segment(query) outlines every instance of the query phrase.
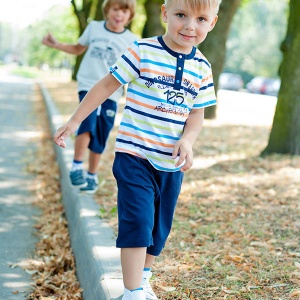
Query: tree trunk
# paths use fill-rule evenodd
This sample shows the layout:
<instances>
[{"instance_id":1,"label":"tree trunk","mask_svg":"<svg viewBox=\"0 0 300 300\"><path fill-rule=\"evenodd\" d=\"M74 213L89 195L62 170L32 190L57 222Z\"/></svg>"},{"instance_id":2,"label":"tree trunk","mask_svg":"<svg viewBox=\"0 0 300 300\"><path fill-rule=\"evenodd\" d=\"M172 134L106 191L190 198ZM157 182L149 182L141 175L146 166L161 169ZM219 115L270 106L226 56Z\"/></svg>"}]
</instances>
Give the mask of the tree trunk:
<instances>
[{"instance_id":1,"label":"tree trunk","mask_svg":"<svg viewBox=\"0 0 300 300\"><path fill-rule=\"evenodd\" d=\"M264 155L275 153L296 155L300 155L300 61L299 57L300 49L300 17L299 19L300 4L299 0L290 0L290 13L288 23L287 35L281 46L281 49L283 53L283 60L280 67L281 87L278 95L278 99L272 127L267 148L261 153Z\"/></svg>"},{"instance_id":2,"label":"tree trunk","mask_svg":"<svg viewBox=\"0 0 300 300\"><path fill-rule=\"evenodd\" d=\"M144 38L154 36L159 36L164 34L166 30L162 27L161 22L161 17L157 17L161 15L161 7L164 1L162 0L147 0L146 2L145 0L145 4L146 18L147 16L146 22L143 29L142 36Z\"/></svg>"},{"instance_id":3,"label":"tree trunk","mask_svg":"<svg viewBox=\"0 0 300 300\"><path fill-rule=\"evenodd\" d=\"M225 60L226 52L226 42L229 34L230 26L237 9L240 4L241 0L227 0L221 2L219 13L219 18L215 28L211 31L206 39L203 43L199 45L199 48L212 65L215 89L216 93L218 89L218 83L219 75L221 74ZM212 119L216 117L216 106L212 106L205 109L205 119Z\"/></svg>"},{"instance_id":4,"label":"tree trunk","mask_svg":"<svg viewBox=\"0 0 300 300\"><path fill-rule=\"evenodd\" d=\"M77 5L75 0L71 0L71 3L73 7L74 12L77 18L79 29L79 36L83 33L88 24L88 20L89 18L93 18L94 20L94 16L91 16L91 15L93 11L96 15L98 13L99 15L99 10L97 10L98 7L102 5L102 0L83 0L82 2L82 6L80 7ZM84 55L76 56L76 60L72 75L72 80L76 80L76 76L81 62Z\"/></svg>"},{"instance_id":5,"label":"tree trunk","mask_svg":"<svg viewBox=\"0 0 300 300\"><path fill-rule=\"evenodd\" d=\"M96 9L95 18L93 19L100 21L98 20L103 20L102 7L103 0L98 0L96 5Z\"/></svg>"}]
</instances>

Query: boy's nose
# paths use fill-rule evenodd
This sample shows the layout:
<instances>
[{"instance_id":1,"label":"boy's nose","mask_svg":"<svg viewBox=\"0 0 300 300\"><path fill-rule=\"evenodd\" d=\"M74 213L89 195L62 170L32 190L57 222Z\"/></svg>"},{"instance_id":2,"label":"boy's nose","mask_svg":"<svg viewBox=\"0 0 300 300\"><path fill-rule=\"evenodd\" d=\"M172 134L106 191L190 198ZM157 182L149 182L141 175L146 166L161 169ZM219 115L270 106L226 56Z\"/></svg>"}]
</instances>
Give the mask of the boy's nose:
<instances>
[{"instance_id":1,"label":"boy's nose","mask_svg":"<svg viewBox=\"0 0 300 300\"><path fill-rule=\"evenodd\" d=\"M193 29L195 28L194 21L193 20L188 20L185 25L185 29L189 31L195 30Z\"/></svg>"}]
</instances>

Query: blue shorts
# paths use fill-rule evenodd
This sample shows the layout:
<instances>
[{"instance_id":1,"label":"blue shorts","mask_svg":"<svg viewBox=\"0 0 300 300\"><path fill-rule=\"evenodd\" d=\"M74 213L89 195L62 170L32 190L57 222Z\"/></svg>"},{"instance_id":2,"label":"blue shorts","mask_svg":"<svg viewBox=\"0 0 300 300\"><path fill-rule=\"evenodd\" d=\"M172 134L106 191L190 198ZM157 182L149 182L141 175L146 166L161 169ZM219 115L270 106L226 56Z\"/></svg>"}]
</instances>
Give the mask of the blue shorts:
<instances>
[{"instance_id":1,"label":"blue shorts","mask_svg":"<svg viewBox=\"0 0 300 300\"><path fill-rule=\"evenodd\" d=\"M147 253L156 256L160 254L164 246L171 229L174 213L181 187L183 178L183 172L179 171L175 172L166 172L157 170L150 164L148 160L129 154L117 152L115 158L112 169L118 185L118 235L116 245L119 248L147 247Z\"/></svg>"},{"instance_id":2,"label":"blue shorts","mask_svg":"<svg viewBox=\"0 0 300 300\"><path fill-rule=\"evenodd\" d=\"M114 100L107 99L100 107L95 110L82 122L77 131L77 136L86 132L89 132L91 137L90 142L88 146L89 149L94 152L100 154L104 151L110 131L111 131L114 125L114 122L117 109L117 104ZM81 102L87 92L82 90L79 94L79 98L80 102Z\"/></svg>"}]
</instances>

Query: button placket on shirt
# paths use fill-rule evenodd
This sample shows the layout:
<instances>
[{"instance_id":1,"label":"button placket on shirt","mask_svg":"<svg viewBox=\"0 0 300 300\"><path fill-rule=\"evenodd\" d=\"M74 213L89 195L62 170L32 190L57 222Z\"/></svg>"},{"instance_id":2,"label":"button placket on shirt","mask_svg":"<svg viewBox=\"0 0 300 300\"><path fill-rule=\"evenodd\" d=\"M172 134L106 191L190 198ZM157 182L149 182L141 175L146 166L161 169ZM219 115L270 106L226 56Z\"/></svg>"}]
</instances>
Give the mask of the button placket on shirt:
<instances>
[{"instance_id":1,"label":"button placket on shirt","mask_svg":"<svg viewBox=\"0 0 300 300\"><path fill-rule=\"evenodd\" d=\"M184 63L185 59L183 55L181 54L179 54L177 58L177 63L175 76L175 80L174 89L176 90L180 90L181 88L181 84L183 75Z\"/></svg>"}]
</instances>

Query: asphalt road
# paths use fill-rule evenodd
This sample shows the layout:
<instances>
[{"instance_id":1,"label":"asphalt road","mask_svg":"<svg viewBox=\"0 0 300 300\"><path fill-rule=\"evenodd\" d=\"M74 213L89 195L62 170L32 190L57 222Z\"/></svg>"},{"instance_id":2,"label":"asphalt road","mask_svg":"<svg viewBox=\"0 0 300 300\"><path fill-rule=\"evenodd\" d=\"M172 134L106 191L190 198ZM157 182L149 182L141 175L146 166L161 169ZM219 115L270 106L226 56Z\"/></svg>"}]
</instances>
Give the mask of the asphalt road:
<instances>
[{"instance_id":1,"label":"asphalt road","mask_svg":"<svg viewBox=\"0 0 300 300\"><path fill-rule=\"evenodd\" d=\"M34 251L37 240L34 234L35 230L33 226L39 213L38 209L34 207L32 203L34 196L32 191L34 179L33 175L28 173L26 169L30 156L34 155L35 145L31 140L37 133L35 123L36 119L33 113L33 82L16 77L7 75L0 71L0 181L0 300L6 300L25 299L30 290L31 279L31 275L19 267L11 268L13 264L19 263L33 256Z\"/></svg>"}]
</instances>

